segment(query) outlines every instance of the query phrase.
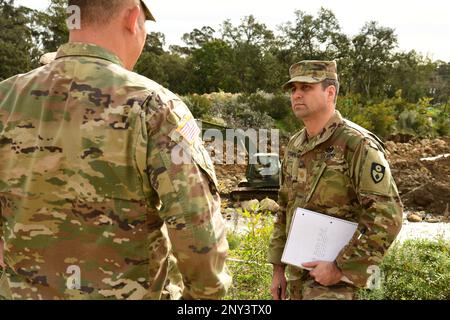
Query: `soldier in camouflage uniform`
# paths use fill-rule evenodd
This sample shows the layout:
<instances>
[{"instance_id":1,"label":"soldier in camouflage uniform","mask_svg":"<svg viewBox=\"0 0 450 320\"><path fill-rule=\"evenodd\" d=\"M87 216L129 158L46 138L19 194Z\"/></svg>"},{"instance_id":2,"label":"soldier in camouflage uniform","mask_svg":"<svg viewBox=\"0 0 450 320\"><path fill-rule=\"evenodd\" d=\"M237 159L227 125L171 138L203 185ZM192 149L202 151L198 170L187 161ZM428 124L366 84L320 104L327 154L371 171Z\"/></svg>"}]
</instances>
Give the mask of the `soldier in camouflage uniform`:
<instances>
[{"instance_id":1,"label":"soldier in camouflage uniform","mask_svg":"<svg viewBox=\"0 0 450 320\"><path fill-rule=\"evenodd\" d=\"M393 178L388 165L384 145L375 135L361 127L343 118L335 108L339 85L335 61L303 61L292 66L290 70L291 80L283 86L291 91L292 109L297 118L305 123L305 128L293 136L287 146L282 166L282 183L279 194L280 211L277 218L269 250L268 261L274 265L274 271L271 292L275 299L285 299L287 288L291 299L353 299L357 288L366 286L372 268L381 262L385 253L401 229L403 207ZM296 208L303 208L335 217L358 223L358 228L350 242L340 253L335 261L313 261L302 266L312 271L292 266L285 266L281 260L292 218Z\"/></svg>"},{"instance_id":2,"label":"soldier in camouflage uniform","mask_svg":"<svg viewBox=\"0 0 450 320\"><path fill-rule=\"evenodd\" d=\"M190 112L178 97L151 80L131 72L142 50L146 37L144 23L146 19L153 19L146 1L128 0L69 1L70 5L80 5L83 17L81 30L71 30L69 43L60 47L55 60L49 64L25 74L8 79L0 84L0 237L5 242L4 267L0 271L0 297L8 299L159 299L167 277L169 252L173 252L183 279L185 299L218 299L224 296L231 282L225 263L228 247L224 222L220 213L220 199L217 192L217 181L212 163L198 135L199 130Z\"/></svg>"}]
</instances>

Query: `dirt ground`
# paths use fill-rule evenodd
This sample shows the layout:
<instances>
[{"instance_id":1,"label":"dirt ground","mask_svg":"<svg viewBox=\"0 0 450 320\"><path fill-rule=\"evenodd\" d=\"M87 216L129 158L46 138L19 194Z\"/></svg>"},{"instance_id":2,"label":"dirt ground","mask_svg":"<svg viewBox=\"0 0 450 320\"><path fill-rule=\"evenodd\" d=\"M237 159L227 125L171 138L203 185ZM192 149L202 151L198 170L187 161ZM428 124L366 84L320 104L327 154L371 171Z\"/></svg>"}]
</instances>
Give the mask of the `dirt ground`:
<instances>
[{"instance_id":1,"label":"dirt ground","mask_svg":"<svg viewBox=\"0 0 450 320\"><path fill-rule=\"evenodd\" d=\"M448 214L450 202L450 137L431 140L412 140L406 143L396 143L390 140L386 143L389 153L389 162L402 199L407 210L416 211L423 211L437 215L443 215Z\"/></svg>"},{"instance_id":2,"label":"dirt ground","mask_svg":"<svg viewBox=\"0 0 450 320\"><path fill-rule=\"evenodd\" d=\"M419 140L397 139L393 136L392 140L386 142L388 153L388 158L394 178L396 182L406 210L414 212L424 212L438 216L448 215L450 200L450 137L430 140L428 139ZM216 171L219 181L221 192L226 194L233 190L237 185L245 176L246 165L216 165ZM423 158L442 157L428 160ZM403 140L403 142L395 142L395 140Z\"/></svg>"}]
</instances>

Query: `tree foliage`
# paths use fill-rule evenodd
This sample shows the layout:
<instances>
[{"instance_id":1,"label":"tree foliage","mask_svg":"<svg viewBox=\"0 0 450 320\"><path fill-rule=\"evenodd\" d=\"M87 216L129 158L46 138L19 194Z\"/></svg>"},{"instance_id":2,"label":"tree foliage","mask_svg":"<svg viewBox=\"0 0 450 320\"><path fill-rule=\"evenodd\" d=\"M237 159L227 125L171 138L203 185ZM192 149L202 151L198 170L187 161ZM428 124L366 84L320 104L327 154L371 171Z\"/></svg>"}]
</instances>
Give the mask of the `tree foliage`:
<instances>
[{"instance_id":1,"label":"tree foliage","mask_svg":"<svg viewBox=\"0 0 450 320\"><path fill-rule=\"evenodd\" d=\"M135 71L159 83L180 95L201 94L216 92L243 93L240 104L271 118L280 127L289 130L296 127L290 113L289 102L281 91L281 84L287 81L289 65L304 59L337 60L341 86L339 108L352 119L382 135L395 131L421 130L425 134L429 125L443 133L448 132L448 119L450 99L450 62L434 61L413 51L405 52L399 51L395 30L381 25L375 21L368 21L355 36L343 33L338 20L330 9L321 8L315 15L298 10L294 12L294 19L281 24L275 32L252 15L243 17L237 25L226 19L219 27L204 26L185 33L182 37L184 44L167 46L164 34L155 32L149 34L140 59L136 65ZM39 58L42 53L54 51L68 39L66 23L65 0L52 0L47 10L40 12L14 5L14 0L0 0L0 27L0 79L5 79L15 74L26 72L38 65ZM253 118L243 112L239 112L244 117ZM268 98L263 92L270 94L274 98ZM420 109L425 104L429 110Z\"/></svg>"},{"instance_id":2,"label":"tree foliage","mask_svg":"<svg viewBox=\"0 0 450 320\"><path fill-rule=\"evenodd\" d=\"M33 40L33 33L30 27L33 10L22 7L18 8L14 6L14 1L10 0L0 0L0 28L2 31L0 34L0 80L8 78L16 74L26 72L32 69L36 64L37 48L35 48Z\"/></svg>"}]
</instances>

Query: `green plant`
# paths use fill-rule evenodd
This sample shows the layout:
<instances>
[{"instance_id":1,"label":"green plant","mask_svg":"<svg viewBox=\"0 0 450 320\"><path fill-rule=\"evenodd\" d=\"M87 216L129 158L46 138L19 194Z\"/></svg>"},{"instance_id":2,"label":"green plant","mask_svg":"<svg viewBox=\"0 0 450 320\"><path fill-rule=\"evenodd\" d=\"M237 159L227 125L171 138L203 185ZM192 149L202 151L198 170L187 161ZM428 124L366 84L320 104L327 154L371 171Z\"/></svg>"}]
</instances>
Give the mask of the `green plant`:
<instances>
[{"instance_id":1,"label":"green plant","mask_svg":"<svg viewBox=\"0 0 450 320\"><path fill-rule=\"evenodd\" d=\"M433 111L434 111L433 117L434 125L434 129L436 132L438 136L450 136L450 100L449 103L438 106L435 107Z\"/></svg>"},{"instance_id":2,"label":"green plant","mask_svg":"<svg viewBox=\"0 0 450 320\"><path fill-rule=\"evenodd\" d=\"M239 237L239 245L230 251L230 259L228 263L229 268L233 276L233 284L226 298L226 299L241 300L245 299L252 300L264 300L271 299L269 288L271 282L272 270L272 266L267 263L267 251L270 239L273 229L273 220L271 215L265 215L261 213L253 213L243 209L242 216L246 218L248 231L242 236L233 235L228 237L234 241Z\"/></svg>"},{"instance_id":3,"label":"green plant","mask_svg":"<svg viewBox=\"0 0 450 320\"><path fill-rule=\"evenodd\" d=\"M192 94L184 97L183 100L188 107L191 111L195 118L202 118L207 116L211 114L211 109L212 105L211 101L206 98L205 96L201 96L196 94Z\"/></svg>"},{"instance_id":4,"label":"green plant","mask_svg":"<svg viewBox=\"0 0 450 320\"><path fill-rule=\"evenodd\" d=\"M229 245L229 249L232 250L236 250L239 246L242 240L242 237L238 234L234 232L227 234L227 240Z\"/></svg>"},{"instance_id":5,"label":"green plant","mask_svg":"<svg viewBox=\"0 0 450 320\"><path fill-rule=\"evenodd\" d=\"M403 243L395 243L388 251L380 267L383 281L380 288L372 290L362 289L358 291L357 298L364 300L422 300L433 299L450 300L450 292L450 241L439 237L432 240L408 240ZM228 236L232 243L228 264L233 277L233 284L226 299L241 299L258 300L271 299L269 291L272 275L272 266L266 263L266 255L273 229L274 220L271 215L264 215L243 210L242 215L250 218L247 222L248 231L243 235L232 234Z\"/></svg>"},{"instance_id":6,"label":"green plant","mask_svg":"<svg viewBox=\"0 0 450 320\"><path fill-rule=\"evenodd\" d=\"M366 289L360 290L358 295L360 299L378 300L382 299L389 300L429 300L433 299L450 300L450 241L444 239L440 237L433 240L408 240L401 244L397 243L389 250L381 266L382 274L384 275L381 287L372 291Z\"/></svg>"}]
</instances>

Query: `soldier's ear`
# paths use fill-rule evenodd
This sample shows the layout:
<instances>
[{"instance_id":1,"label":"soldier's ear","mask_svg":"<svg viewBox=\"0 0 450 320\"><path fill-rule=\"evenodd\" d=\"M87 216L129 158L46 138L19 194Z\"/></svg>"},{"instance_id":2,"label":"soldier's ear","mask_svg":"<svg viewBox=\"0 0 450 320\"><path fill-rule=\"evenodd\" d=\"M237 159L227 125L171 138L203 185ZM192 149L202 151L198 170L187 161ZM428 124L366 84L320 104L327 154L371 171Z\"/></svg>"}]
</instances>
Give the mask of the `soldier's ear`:
<instances>
[{"instance_id":1,"label":"soldier's ear","mask_svg":"<svg viewBox=\"0 0 450 320\"><path fill-rule=\"evenodd\" d=\"M335 97L337 93L336 91L336 87L333 85L330 86L329 85L326 91L327 93L327 100L333 102L335 101Z\"/></svg>"},{"instance_id":2,"label":"soldier's ear","mask_svg":"<svg viewBox=\"0 0 450 320\"><path fill-rule=\"evenodd\" d=\"M134 35L136 35L139 29L139 20L141 13L141 8L137 5L134 6L129 8L126 13L125 16L125 27Z\"/></svg>"}]
</instances>

